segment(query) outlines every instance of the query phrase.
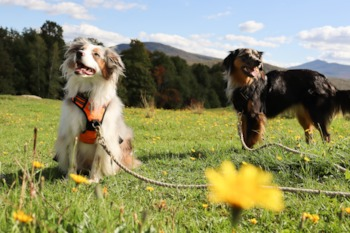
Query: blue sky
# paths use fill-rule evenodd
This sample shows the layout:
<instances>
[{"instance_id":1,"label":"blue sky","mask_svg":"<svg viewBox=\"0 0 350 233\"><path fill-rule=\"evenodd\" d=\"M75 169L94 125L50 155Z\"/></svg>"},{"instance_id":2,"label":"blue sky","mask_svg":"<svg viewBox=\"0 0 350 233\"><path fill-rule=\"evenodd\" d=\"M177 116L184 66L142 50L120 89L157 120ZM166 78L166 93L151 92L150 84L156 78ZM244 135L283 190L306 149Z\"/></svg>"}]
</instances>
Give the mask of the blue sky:
<instances>
[{"instance_id":1,"label":"blue sky","mask_svg":"<svg viewBox=\"0 0 350 233\"><path fill-rule=\"evenodd\" d=\"M64 31L64 39L68 42L77 37L93 37L109 46L121 43L129 43L131 39L164 43L186 51L220 58L224 58L230 50L242 47L254 48L264 52L264 58L266 62L284 67L296 65L317 59L350 65L350 0L334 0L330 1L322 0L247 0L243 1L227 0L138 0L37 0L0 0L0 26L14 29L20 32L25 28L40 28L46 20L53 21L62 26Z\"/></svg>"}]
</instances>

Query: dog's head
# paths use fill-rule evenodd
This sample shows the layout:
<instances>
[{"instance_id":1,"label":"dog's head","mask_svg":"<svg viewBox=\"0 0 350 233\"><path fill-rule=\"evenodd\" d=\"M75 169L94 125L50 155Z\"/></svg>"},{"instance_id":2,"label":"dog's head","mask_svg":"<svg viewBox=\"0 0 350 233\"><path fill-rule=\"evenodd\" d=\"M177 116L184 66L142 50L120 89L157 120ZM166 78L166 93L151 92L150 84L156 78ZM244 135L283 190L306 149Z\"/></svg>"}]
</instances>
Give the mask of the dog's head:
<instances>
[{"instance_id":1,"label":"dog's head","mask_svg":"<svg viewBox=\"0 0 350 233\"><path fill-rule=\"evenodd\" d=\"M112 49L97 45L93 44L88 40L83 38L76 38L70 45L67 50L65 54L65 60L61 67L64 77L68 80L72 78L79 79L87 79L91 81L91 79L99 79L102 81L117 81L118 77L123 74L124 69L124 65L119 55Z\"/></svg>"},{"instance_id":2,"label":"dog's head","mask_svg":"<svg viewBox=\"0 0 350 233\"><path fill-rule=\"evenodd\" d=\"M263 71L262 52L252 49L245 48L241 48L230 52L230 54L224 59L223 64L225 71L225 75L228 82L229 88L245 86L250 84L255 79L265 78L265 75Z\"/></svg>"}]
</instances>

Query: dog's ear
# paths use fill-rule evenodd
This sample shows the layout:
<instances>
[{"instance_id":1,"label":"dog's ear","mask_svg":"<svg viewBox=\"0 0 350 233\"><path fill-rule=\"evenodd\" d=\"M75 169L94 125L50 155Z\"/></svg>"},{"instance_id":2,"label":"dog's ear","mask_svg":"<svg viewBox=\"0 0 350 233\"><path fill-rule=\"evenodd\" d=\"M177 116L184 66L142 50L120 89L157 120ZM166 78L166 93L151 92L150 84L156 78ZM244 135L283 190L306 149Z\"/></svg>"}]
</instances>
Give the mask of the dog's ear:
<instances>
[{"instance_id":1,"label":"dog's ear","mask_svg":"<svg viewBox=\"0 0 350 233\"><path fill-rule=\"evenodd\" d=\"M124 63L122 61L121 57L114 51L110 49L107 49L106 52L106 58L107 66L108 68L113 70L116 69L121 69L119 70L124 71L125 67Z\"/></svg>"},{"instance_id":2,"label":"dog's ear","mask_svg":"<svg viewBox=\"0 0 350 233\"><path fill-rule=\"evenodd\" d=\"M260 51L258 51L259 57L261 59L264 52Z\"/></svg>"},{"instance_id":3,"label":"dog's ear","mask_svg":"<svg viewBox=\"0 0 350 233\"><path fill-rule=\"evenodd\" d=\"M223 64L223 69L224 67L225 71L227 71L231 70L233 66L232 65L233 63L240 51L240 49L237 49L233 51L230 51L230 54L224 59Z\"/></svg>"}]
</instances>

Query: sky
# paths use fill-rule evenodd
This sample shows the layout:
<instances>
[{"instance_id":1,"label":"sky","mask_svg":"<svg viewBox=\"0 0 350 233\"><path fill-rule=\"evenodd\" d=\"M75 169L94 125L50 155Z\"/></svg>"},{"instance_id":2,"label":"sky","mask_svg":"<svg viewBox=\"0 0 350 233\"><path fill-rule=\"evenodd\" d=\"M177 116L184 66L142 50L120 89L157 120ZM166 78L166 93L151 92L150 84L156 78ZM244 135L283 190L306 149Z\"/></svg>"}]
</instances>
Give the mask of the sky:
<instances>
[{"instance_id":1,"label":"sky","mask_svg":"<svg viewBox=\"0 0 350 233\"><path fill-rule=\"evenodd\" d=\"M130 43L130 39L137 39L143 42L159 42L185 51L224 59L230 51L240 48L252 48L264 52L264 61L273 65L284 67L294 66L318 59L333 63L333 62L350 65L350 0L246 0L242 1L232 0L0 0L0 27L16 30L21 33L25 28L39 29L48 20L55 22L63 28L63 34L65 42L69 42L78 37L92 37L102 42L107 46L112 46L122 43Z\"/></svg>"}]
</instances>

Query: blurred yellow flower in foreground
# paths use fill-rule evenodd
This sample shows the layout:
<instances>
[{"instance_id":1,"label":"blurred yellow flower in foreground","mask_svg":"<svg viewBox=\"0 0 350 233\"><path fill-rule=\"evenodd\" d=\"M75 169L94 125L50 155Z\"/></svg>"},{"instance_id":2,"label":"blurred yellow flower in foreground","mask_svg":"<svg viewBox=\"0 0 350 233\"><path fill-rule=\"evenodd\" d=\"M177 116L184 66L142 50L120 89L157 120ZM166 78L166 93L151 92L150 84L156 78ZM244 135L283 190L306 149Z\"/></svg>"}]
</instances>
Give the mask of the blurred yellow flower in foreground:
<instances>
[{"instance_id":1,"label":"blurred yellow flower in foreground","mask_svg":"<svg viewBox=\"0 0 350 233\"><path fill-rule=\"evenodd\" d=\"M29 223L34 220L33 219L31 216L25 214L23 211L19 210L18 211L13 213L13 218L17 221L24 223Z\"/></svg>"},{"instance_id":2,"label":"blurred yellow flower in foreground","mask_svg":"<svg viewBox=\"0 0 350 233\"><path fill-rule=\"evenodd\" d=\"M350 214L350 207L346 207L348 208L344 208L344 211L348 214Z\"/></svg>"},{"instance_id":3,"label":"blurred yellow flower in foreground","mask_svg":"<svg viewBox=\"0 0 350 233\"><path fill-rule=\"evenodd\" d=\"M230 161L224 161L221 166L220 171L216 171L213 169L206 169L206 176L209 181L209 192L210 190L209 199L213 202L224 202L235 208L242 209L248 209L256 206L275 211L281 211L284 207L282 191L271 185L272 175L250 164L242 166L238 172Z\"/></svg>"},{"instance_id":4,"label":"blurred yellow flower in foreground","mask_svg":"<svg viewBox=\"0 0 350 233\"><path fill-rule=\"evenodd\" d=\"M312 214L304 212L302 216L302 220L305 221L306 219L310 219L313 223L317 223L318 222L320 218L319 219L319 215L315 214Z\"/></svg>"},{"instance_id":5,"label":"blurred yellow flower in foreground","mask_svg":"<svg viewBox=\"0 0 350 233\"><path fill-rule=\"evenodd\" d=\"M83 183L88 184L90 183L88 179L85 177L80 175L74 174L70 174L70 176L76 184L80 184Z\"/></svg>"},{"instance_id":6,"label":"blurred yellow flower in foreground","mask_svg":"<svg viewBox=\"0 0 350 233\"><path fill-rule=\"evenodd\" d=\"M37 169L43 168L44 166L44 164L37 161L33 161L32 166Z\"/></svg>"}]
</instances>

